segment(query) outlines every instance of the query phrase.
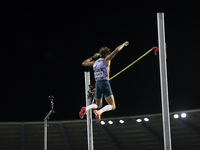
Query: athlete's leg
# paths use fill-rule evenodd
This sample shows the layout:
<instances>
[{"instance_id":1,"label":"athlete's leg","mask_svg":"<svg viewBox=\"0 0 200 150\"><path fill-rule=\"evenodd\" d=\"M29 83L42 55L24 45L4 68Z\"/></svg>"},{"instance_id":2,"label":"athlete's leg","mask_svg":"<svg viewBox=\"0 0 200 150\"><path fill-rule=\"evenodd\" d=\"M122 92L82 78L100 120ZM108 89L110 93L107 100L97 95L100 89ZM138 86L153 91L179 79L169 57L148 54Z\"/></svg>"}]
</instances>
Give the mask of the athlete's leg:
<instances>
[{"instance_id":1,"label":"athlete's leg","mask_svg":"<svg viewBox=\"0 0 200 150\"><path fill-rule=\"evenodd\" d=\"M79 113L79 116L82 120L84 117L84 116L88 110L93 109L101 108L102 106L102 99L98 99L95 97L96 104L94 103L86 107L82 107Z\"/></svg>"},{"instance_id":2,"label":"athlete's leg","mask_svg":"<svg viewBox=\"0 0 200 150\"><path fill-rule=\"evenodd\" d=\"M82 119L83 119L85 114L86 114L86 107L84 107L86 106L82 107L79 113L79 117Z\"/></svg>"},{"instance_id":3,"label":"athlete's leg","mask_svg":"<svg viewBox=\"0 0 200 150\"><path fill-rule=\"evenodd\" d=\"M112 106L112 110L115 110L116 108L115 100L113 95L109 95L111 96L107 96L105 99L108 104Z\"/></svg>"},{"instance_id":4,"label":"athlete's leg","mask_svg":"<svg viewBox=\"0 0 200 150\"><path fill-rule=\"evenodd\" d=\"M115 96L111 95L109 96L108 96L104 99L107 101L108 105L105 106L98 111L99 110L94 110L94 113L97 120L101 120L101 114L107 111L110 111L116 109L116 107L114 97Z\"/></svg>"},{"instance_id":5,"label":"athlete's leg","mask_svg":"<svg viewBox=\"0 0 200 150\"><path fill-rule=\"evenodd\" d=\"M94 109L98 108L97 104L92 104L86 107L86 111L91 110L89 109Z\"/></svg>"},{"instance_id":6,"label":"athlete's leg","mask_svg":"<svg viewBox=\"0 0 200 150\"><path fill-rule=\"evenodd\" d=\"M99 109L102 107L102 98L99 99L95 98L96 105L97 105Z\"/></svg>"},{"instance_id":7,"label":"athlete's leg","mask_svg":"<svg viewBox=\"0 0 200 150\"><path fill-rule=\"evenodd\" d=\"M96 110L94 110L94 113L97 120L101 120L101 114L107 111L114 110L116 107L114 98L111 88L109 81L104 81L102 85L102 90L105 97L106 102L107 100L108 105L105 106L98 111Z\"/></svg>"},{"instance_id":8,"label":"athlete's leg","mask_svg":"<svg viewBox=\"0 0 200 150\"><path fill-rule=\"evenodd\" d=\"M104 113L102 112L107 111L111 109L112 110L114 110L116 107L114 97L112 91L111 86L109 82L110 81L106 81L104 85L106 85L104 87L104 91L103 92L105 96L105 99L109 105L105 107L107 108L100 110L100 112Z\"/></svg>"},{"instance_id":9,"label":"athlete's leg","mask_svg":"<svg viewBox=\"0 0 200 150\"><path fill-rule=\"evenodd\" d=\"M95 100L96 104L94 104L94 103L86 107L86 111L90 110L91 109L95 109L103 107L102 106L102 97L101 99L97 99L95 96Z\"/></svg>"},{"instance_id":10,"label":"athlete's leg","mask_svg":"<svg viewBox=\"0 0 200 150\"><path fill-rule=\"evenodd\" d=\"M92 104L86 107L82 107L80 112L79 113L80 118L82 119L88 110L93 109L101 108L102 106L102 95L103 97L101 88L102 84L102 83L101 81L97 81L95 84L95 100L96 104Z\"/></svg>"},{"instance_id":11,"label":"athlete's leg","mask_svg":"<svg viewBox=\"0 0 200 150\"><path fill-rule=\"evenodd\" d=\"M107 101L108 105L105 106L101 109L99 111L101 114L107 111L114 110L116 109L116 104L115 103L114 96L112 95L108 96L104 99Z\"/></svg>"},{"instance_id":12,"label":"athlete's leg","mask_svg":"<svg viewBox=\"0 0 200 150\"><path fill-rule=\"evenodd\" d=\"M88 110L93 109L97 109L98 107L98 105L96 104L92 104L86 107L82 107L79 113L79 116L82 120L84 117L84 116Z\"/></svg>"}]
</instances>

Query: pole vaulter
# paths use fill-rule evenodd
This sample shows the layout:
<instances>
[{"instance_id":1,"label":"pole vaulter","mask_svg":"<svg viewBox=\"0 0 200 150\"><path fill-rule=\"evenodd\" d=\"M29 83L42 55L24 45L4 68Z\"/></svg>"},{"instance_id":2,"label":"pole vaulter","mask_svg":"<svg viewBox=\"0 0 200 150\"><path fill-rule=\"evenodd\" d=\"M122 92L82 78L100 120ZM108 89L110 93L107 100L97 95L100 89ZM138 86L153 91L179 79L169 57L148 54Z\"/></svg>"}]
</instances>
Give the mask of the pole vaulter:
<instances>
[{"instance_id":1,"label":"pole vaulter","mask_svg":"<svg viewBox=\"0 0 200 150\"><path fill-rule=\"evenodd\" d=\"M99 52L100 53L93 54L95 55L85 60L82 64L83 66L87 66L91 67L93 66L95 78L96 81L95 88L91 85L90 84L90 72L86 72L84 73L85 79L85 83L86 107L82 107L80 112L79 113L80 118L83 119L87 111L87 126L88 146L88 150L94 150L93 139L93 135L92 116L92 111L90 110L94 109L101 108L98 112L98 110L94 110L94 113L97 120L101 120L101 114L104 112L108 111L113 110L116 108L114 98L109 81L111 80L129 68L148 54L153 50L155 55L158 55L158 48L154 47L149 50L129 65L113 76L113 77L109 78L109 73L111 60L115 57L114 56L126 46L128 46L129 42L127 41L120 45L110 54L110 49L106 47L102 47ZM102 108L102 101L103 95L108 104ZM93 60L97 58L97 57L101 57L97 60ZM96 104L94 104L94 99L96 102ZM94 98L92 103L92 100L93 96Z\"/></svg>"},{"instance_id":2,"label":"pole vaulter","mask_svg":"<svg viewBox=\"0 0 200 150\"><path fill-rule=\"evenodd\" d=\"M111 80L126 70L141 59L152 51L154 51L155 56L156 55L158 54L158 48L154 47L149 50L129 65L119 72L113 76L114 77L109 78L109 72L111 61L117 53L121 51L125 46L128 46L129 42L127 41L116 47L114 51L110 53L110 49L108 47L104 47L100 48L99 53L96 53L91 57L85 60L82 64L83 66L92 67L93 67L95 79L96 80L95 87L95 98L94 98L96 103L93 103L86 107L82 107L79 113L79 116L82 120L87 111L91 109L95 109L94 111L93 111L97 120L101 120L101 117L102 113L113 110L115 110L116 107L114 97L109 81ZM102 108L102 102L103 96L108 104ZM97 58L100 57L99 59L95 60L93 60ZM101 109L99 110L95 110L97 109Z\"/></svg>"},{"instance_id":3,"label":"pole vaulter","mask_svg":"<svg viewBox=\"0 0 200 150\"><path fill-rule=\"evenodd\" d=\"M115 101L109 81L109 70L111 62L111 61L117 53L118 53L126 46L128 46L129 42L127 41L118 46L116 48L114 51L110 53L110 49L108 47L104 47L100 48L99 53L96 53L91 57L85 60L82 64L83 66L92 67L93 67L95 80L96 81L95 86L95 97L96 105L95 103L90 105L86 107L82 107L80 112L79 113L80 118L82 119L88 110L92 109L96 109L93 111L97 120L101 120L101 117L102 113L116 109ZM103 96L108 104L102 108L102 102ZM95 61L94 59L98 57L101 57ZM97 108L101 110L96 110Z\"/></svg>"}]
</instances>

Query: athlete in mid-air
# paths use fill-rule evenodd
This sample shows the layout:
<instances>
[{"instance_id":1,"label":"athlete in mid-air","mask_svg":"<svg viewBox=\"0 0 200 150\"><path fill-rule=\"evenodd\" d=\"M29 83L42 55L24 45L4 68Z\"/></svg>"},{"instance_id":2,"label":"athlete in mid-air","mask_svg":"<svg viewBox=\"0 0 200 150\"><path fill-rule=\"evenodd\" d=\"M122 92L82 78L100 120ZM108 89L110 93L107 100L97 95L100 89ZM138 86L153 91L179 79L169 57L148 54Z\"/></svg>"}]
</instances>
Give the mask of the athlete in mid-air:
<instances>
[{"instance_id":1,"label":"athlete in mid-air","mask_svg":"<svg viewBox=\"0 0 200 150\"><path fill-rule=\"evenodd\" d=\"M110 54L110 50L108 47L104 47L100 48L99 53L94 54L93 56L85 60L82 64L84 66L91 67L93 66L95 81L96 79L95 88L95 100L96 104L92 104L86 107L82 107L79 113L80 118L83 119L87 111L91 109L95 109L94 111L93 111L97 120L101 120L101 114L107 111L114 110L116 109L115 101L109 81L109 70L111 62L111 61L117 53L123 49L123 47L128 45L130 43L127 41L122 44L116 47L116 49L111 53ZM102 108L102 101L103 95L108 104ZM94 59L98 57L101 57L95 61ZM95 110L97 109L101 109L99 110Z\"/></svg>"}]
</instances>

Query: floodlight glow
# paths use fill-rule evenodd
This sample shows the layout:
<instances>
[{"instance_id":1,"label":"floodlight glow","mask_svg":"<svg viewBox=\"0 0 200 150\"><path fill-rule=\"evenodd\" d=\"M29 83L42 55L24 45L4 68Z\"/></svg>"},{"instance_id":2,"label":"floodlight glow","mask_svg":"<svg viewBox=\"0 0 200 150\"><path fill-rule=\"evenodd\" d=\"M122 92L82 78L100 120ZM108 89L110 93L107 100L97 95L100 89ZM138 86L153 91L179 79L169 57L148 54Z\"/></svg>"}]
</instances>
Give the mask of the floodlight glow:
<instances>
[{"instance_id":1,"label":"floodlight glow","mask_svg":"<svg viewBox=\"0 0 200 150\"><path fill-rule=\"evenodd\" d=\"M119 120L119 121L122 125L124 122L124 120Z\"/></svg>"},{"instance_id":2,"label":"floodlight glow","mask_svg":"<svg viewBox=\"0 0 200 150\"><path fill-rule=\"evenodd\" d=\"M142 122L142 119L137 119L136 122Z\"/></svg>"},{"instance_id":3,"label":"floodlight glow","mask_svg":"<svg viewBox=\"0 0 200 150\"><path fill-rule=\"evenodd\" d=\"M148 122L149 120L149 118L144 118L144 121Z\"/></svg>"},{"instance_id":4,"label":"floodlight glow","mask_svg":"<svg viewBox=\"0 0 200 150\"><path fill-rule=\"evenodd\" d=\"M113 121L109 120L108 122L109 124L113 124Z\"/></svg>"},{"instance_id":5,"label":"floodlight glow","mask_svg":"<svg viewBox=\"0 0 200 150\"><path fill-rule=\"evenodd\" d=\"M184 118L188 115L185 113L181 113L181 117Z\"/></svg>"},{"instance_id":6,"label":"floodlight glow","mask_svg":"<svg viewBox=\"0 0 200 150\"><path fill-rule=\"evenodd\" d=\"M180 117L179 116L178 114L174 114L174 118L176 119Z\"/></svg>"},{"instance_id":7,"label":"floodlight glow","mask_svg":"<svg viewBox=\"0 0 200 150\"><path fill-rule=\"evenodd\" d=\"M101 123L100 121L101 125L105 125L105 121L101 121Z\"/></svg>"}]
</instances>

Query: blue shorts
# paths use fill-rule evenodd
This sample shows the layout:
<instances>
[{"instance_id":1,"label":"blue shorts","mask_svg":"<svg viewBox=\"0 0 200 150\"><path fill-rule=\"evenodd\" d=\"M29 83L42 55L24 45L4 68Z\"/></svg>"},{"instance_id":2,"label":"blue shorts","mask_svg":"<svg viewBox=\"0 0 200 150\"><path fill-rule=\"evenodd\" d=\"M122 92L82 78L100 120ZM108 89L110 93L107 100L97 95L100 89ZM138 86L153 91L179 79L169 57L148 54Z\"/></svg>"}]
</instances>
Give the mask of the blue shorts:
<instances>
[{"instance_id":1,"label":"blue shorts","mask_svg":"<svg viewBox=\"0 0 200 150\"><path fill-rule=\"evenodd\" d=\"M95 98L100 99L104 96L104 98L109 97L107 96L113 95L112 90L110 84L108 80L97 80L95 84Z\"/></svg>"}]
</instances>

